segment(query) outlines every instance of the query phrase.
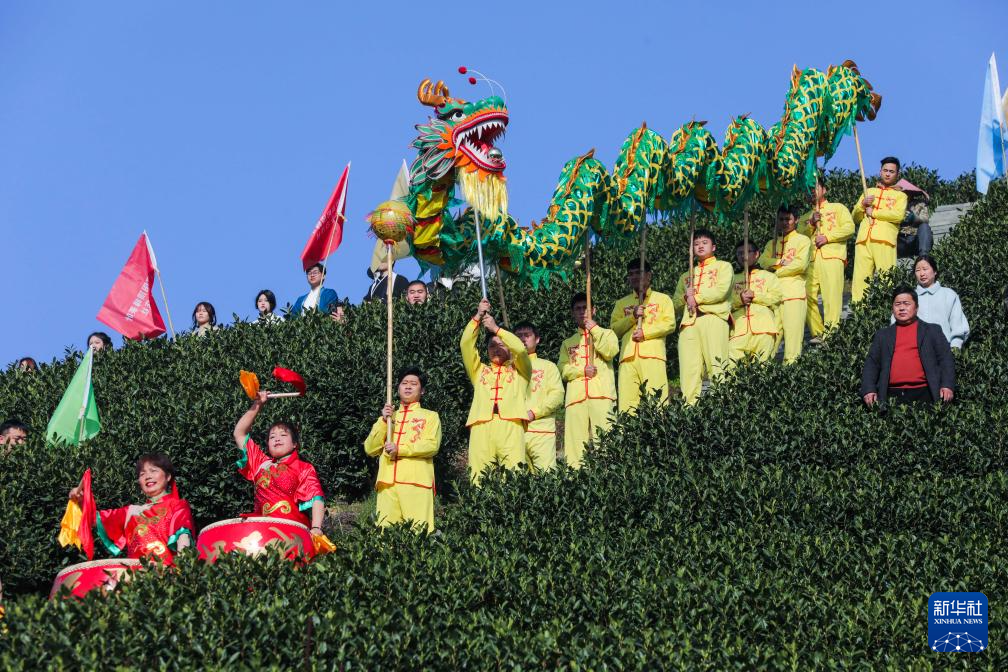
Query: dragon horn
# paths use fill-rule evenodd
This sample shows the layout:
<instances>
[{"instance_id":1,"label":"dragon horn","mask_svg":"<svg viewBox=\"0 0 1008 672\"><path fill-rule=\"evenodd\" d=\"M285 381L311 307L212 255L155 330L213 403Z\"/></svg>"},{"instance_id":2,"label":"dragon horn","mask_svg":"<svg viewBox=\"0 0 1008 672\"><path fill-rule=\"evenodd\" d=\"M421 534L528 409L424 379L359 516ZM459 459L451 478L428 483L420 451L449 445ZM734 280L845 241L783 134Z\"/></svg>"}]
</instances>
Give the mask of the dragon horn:
<instances>
[{"instance_id":1,"label":"dragon horn","mask_svg":"<svg viewBox=\"0 0 1008 672\"><path fill-rule=\"evenodd\" d=\"M417 98L421 104L433 107L439 107L449 102L463 103L463 101L450 97L448 88L441 79L434 85L429 78L425 78L419 85L417 93Z\"/></svg>"}]
</instances>

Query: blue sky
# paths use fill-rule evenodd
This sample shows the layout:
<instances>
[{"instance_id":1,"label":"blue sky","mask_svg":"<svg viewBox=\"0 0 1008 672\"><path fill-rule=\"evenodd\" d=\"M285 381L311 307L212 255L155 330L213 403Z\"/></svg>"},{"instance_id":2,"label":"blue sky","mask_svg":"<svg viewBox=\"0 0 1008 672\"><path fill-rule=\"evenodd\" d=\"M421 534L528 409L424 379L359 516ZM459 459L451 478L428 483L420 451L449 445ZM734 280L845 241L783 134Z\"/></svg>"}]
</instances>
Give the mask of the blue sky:
<instances>
[{"instance_id":1,"label":"blue sky","mask_svg":"<svg viewBox=\"0 0 1008 672\"><path fill-rule=\"evenodd\" d=\"M7 0L0 5L0 278L9 302L0 331L0 364L28 355L47 362L103 326L94 317L142 229L149 231L161 266L176 327L187 327L196 301L210 300L220 316L253 316L256 291L271 287L283 304L305 291L299 254L345 163L352 160L345 241L333 258L327 285L358 302L368 284L365 272L373 242L367 237L364 215L387 196L401 159L410 160L414 126L429 116L414 95L421 78L445 79L456 96L481 97L488 91L469 85L455 69L463 63L503 82L512 120L501 147L507 160L511 211L522 223L542 217L564 162L592 147L611 166L626 134L643 120L666 137L690 118L706 119L719 141L732 115L748 112L767 128L780 117L792 66L823 68L851 57L885 98L878 120L860 127L869 171L883 154L894 154L953 176L973 168L985 65L993 50L1008 82L1008 56L1004 36L1008 3L994 1L848 4L725 2L679 7L670 2L347 3L327 2L60 2ZM832 165L856 167L853 143L846 139Z\"/></svg>"}]
</instances>

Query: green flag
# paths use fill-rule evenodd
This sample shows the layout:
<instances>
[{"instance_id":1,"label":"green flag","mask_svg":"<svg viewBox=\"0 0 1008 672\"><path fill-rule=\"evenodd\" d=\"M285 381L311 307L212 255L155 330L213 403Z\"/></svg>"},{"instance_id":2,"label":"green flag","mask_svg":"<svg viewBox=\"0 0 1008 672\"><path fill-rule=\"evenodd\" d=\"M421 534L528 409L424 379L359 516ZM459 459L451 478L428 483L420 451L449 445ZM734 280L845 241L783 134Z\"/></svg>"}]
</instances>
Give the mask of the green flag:
<instances>
[{"instance_id":1,"label":"green flag","mask_svg":"<svg viewBox=\"0 0 1008 672\"><path fill-rule=\"evenodd\" d=\"M93 350L88 348L86 355L78 368L47 426L46 436L51 443L63 442L70 445L78 445L83 441L97 435L100 430L100 421L92 384Z\"/></svg>"}]
</instances>

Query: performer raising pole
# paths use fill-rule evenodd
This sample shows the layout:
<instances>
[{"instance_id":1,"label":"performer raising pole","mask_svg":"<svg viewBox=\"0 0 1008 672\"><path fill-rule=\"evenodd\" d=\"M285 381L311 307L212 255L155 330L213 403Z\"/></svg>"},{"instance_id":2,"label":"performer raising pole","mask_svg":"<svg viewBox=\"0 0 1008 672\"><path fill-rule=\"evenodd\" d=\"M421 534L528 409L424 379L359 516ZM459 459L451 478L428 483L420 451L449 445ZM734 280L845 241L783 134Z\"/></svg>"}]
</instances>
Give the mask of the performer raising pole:
<instances>
[{"instance_id":1,"label":"performer raising pole","mask_svg":"<svg viewBox=\"0 0 1008 672\"><path fill-rule=\"evenodd\" d=\"M372 232L385 243L388 271L391 276L394 257L393 249L396 244L404 240L412 232L414 220L406 204L401 201L392 200L381 203L368 217ZM387 282L387 374L386 405L392 405L393 364L393 300L392 296L393 282ZM393 420L390 416L387 424L386 441L391 442L393 427Z\"/></svg>"}]
</instances>

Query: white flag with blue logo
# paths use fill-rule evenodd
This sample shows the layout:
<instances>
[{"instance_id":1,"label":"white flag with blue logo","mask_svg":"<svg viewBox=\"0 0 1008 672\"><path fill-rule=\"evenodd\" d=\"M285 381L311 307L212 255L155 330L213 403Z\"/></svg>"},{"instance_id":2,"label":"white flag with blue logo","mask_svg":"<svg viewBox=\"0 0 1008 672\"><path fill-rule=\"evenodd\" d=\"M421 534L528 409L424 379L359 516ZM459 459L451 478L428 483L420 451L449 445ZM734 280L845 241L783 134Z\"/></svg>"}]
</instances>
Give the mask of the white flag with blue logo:
<instances>
[{"instance_id":1,"label":"white flag with blue logo","mask_svg":"<svg viewBox=\"0 0 1008 672\"><path fill-rule=\"evenodd\" d=\"M985 83L977 152L976 187L978 192L986 194L990 181L1006 175L1005 159L1006 147L1005 148L1006 136L1004 112L1002 105L1002 97L995 57L993 52L989 61Z\"/></svg>"}]
</instances>

